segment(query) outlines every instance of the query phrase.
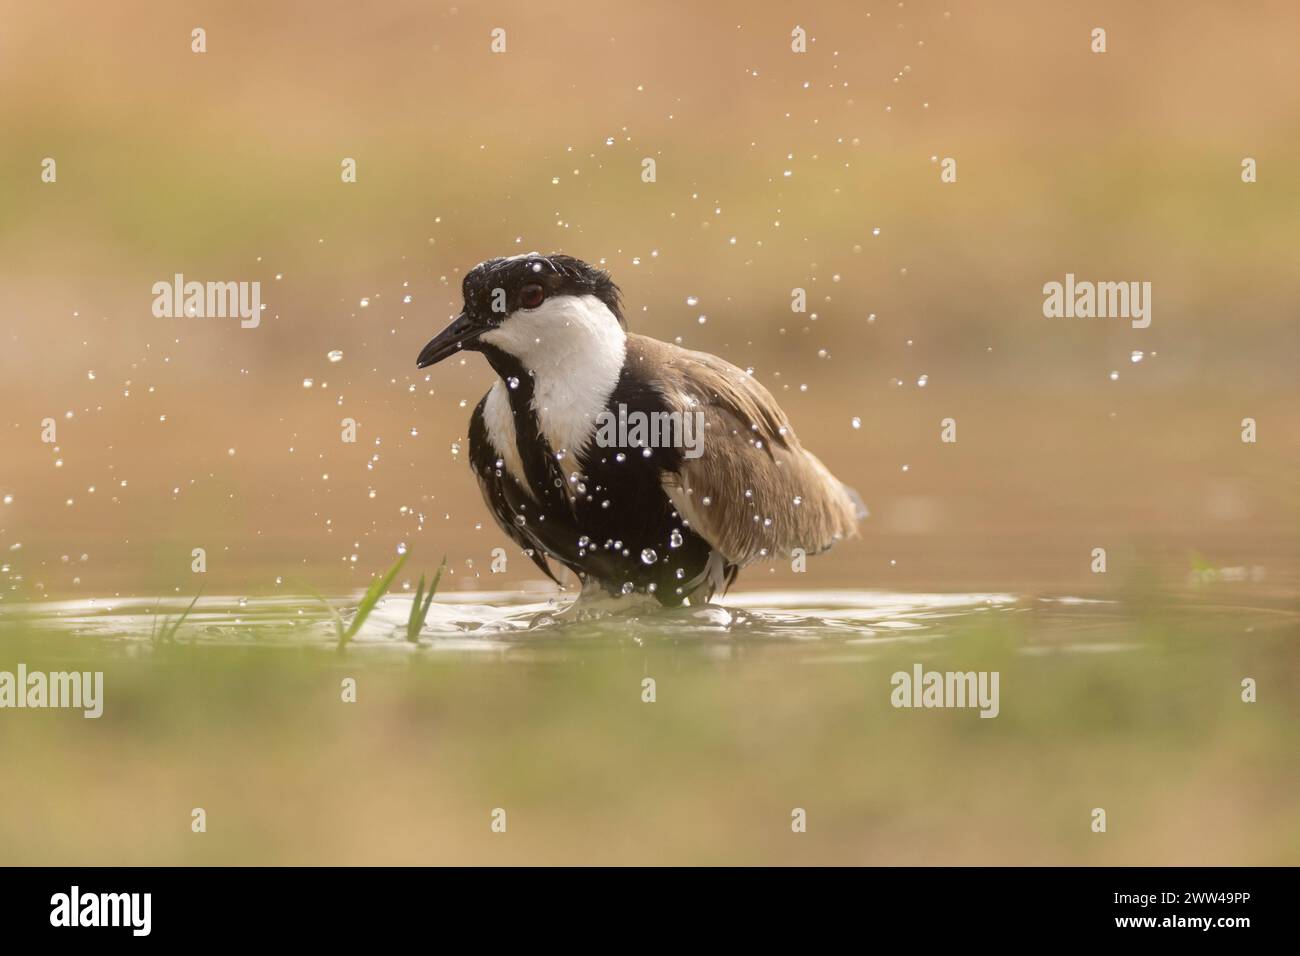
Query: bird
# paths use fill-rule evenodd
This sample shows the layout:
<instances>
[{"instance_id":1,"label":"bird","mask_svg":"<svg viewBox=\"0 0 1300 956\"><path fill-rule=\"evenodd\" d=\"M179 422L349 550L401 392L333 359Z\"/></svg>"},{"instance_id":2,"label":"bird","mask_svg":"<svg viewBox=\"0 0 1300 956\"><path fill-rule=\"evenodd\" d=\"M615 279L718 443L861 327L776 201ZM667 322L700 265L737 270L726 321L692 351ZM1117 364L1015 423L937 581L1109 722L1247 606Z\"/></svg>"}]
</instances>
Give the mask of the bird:
<instances>
[{"instance_id":1,"label":"bird","mask_svg":"<svg viewBox=\"0 0 1300 956\"><path fill-rule=\"evenodd\" d=\"M469 462L497 524L547 576L560 585L553 563L576 574L585 597L649 595L666 608L705 603L732 586L741 568L759 561L821 552L855 534L866 510L860 497L801 445L786 415L771 394L751 374L713 355L628 332L620 290L608 272L569 255L534 253L488 259L469 270L462 281L463 309L417 356L421 370L464 352L481 353L497 378L472 413L468 430Z\"/></svg>"}]
</instances>

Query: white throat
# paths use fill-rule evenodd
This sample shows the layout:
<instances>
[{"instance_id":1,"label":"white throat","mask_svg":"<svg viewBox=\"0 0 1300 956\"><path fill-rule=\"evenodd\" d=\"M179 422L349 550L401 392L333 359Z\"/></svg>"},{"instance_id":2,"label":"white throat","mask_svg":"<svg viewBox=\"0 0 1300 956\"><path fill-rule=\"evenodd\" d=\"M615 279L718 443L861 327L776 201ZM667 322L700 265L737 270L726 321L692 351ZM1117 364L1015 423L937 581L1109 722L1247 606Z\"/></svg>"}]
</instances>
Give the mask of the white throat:
<instances>
[{"instance_id":1,"label":"white throat","mask_svg":"<svg viewBox=\"0 0 1300 956\"><path fill-rule=\"evenodd\" d=\"M532 376L534 392L532 403L542 432L553 450L571 457L579 453L593 437L599 413L605 410L622 371L626 353L626 333L608 307L596 296L555 296L535 309L516 311L497 328L482 335L482 340L517 358ZM498 380L489 394L484 416L490 438L510 468L516 447L513 419L509 412L508 383Z\"/></svg>"}]
</instances>

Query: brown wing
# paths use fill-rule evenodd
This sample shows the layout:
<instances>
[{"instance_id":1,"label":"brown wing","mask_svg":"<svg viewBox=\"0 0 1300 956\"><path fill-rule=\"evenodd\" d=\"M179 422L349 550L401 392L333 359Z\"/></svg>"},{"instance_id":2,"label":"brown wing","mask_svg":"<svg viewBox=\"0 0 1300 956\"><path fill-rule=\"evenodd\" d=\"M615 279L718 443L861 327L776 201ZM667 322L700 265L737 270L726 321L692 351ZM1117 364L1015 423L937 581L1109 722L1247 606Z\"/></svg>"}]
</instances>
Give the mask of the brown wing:
<instances>
[{"instance_id":1,"label":"brown wing","mask_svg":"<svg viewBox=\"0 0 1300 956\"><path fill-rule=\"evenodd\" d=\"M791 425L771 394L750 375L713 355L688 350L637 335L629 335L628 362L644 360L661 369L664 394L669 404L684 413L703 412L702 454L696 459L684 458L677 472L664 472L663 487L684 519L732 564L744 565L764 557L788 556L797 547L810 554L826 550L839 539L857 534L857 520L866 514L859 498L798 442Z\"/></svg>"}]
</instances>

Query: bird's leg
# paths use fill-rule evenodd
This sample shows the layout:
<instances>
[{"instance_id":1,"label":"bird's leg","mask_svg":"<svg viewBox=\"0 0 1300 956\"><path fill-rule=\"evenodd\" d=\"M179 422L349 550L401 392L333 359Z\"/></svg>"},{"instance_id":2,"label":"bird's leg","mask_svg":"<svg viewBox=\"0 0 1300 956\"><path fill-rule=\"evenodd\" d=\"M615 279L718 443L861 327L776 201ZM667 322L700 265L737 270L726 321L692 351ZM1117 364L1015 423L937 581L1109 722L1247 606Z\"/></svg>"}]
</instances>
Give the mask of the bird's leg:
<instances>
[{"instance_id":1,"label":"bird's leg","mask_svg":"<svg viewBox=\"0 0 1300 956\"><path fill-rule=\"evenodd\" d=\"M715 550L710 553L704 569L683 587L683 594L690 599L691 604L695 606L697 599L701 604L710 602L714 594L721 590L725 590L726 580L726 561L722 554Z\"/></svg>"}]
</instances>

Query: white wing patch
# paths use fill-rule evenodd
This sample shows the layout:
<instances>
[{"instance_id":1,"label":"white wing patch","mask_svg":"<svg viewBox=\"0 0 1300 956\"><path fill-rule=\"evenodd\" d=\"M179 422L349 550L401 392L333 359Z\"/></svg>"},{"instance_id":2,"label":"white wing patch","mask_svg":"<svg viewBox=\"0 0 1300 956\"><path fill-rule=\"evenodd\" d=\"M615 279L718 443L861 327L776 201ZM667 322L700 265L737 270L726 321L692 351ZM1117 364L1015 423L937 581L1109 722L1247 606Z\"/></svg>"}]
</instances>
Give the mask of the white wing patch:
<instances>
[{"instance_id":1,"label":"white wing patch","mask_svg":"<svg viewBox=\"0 0 1300 956\"><path fill-rule=\"evenodd\" d=\"M513 415L507 392L508 385L499 378L488 392L483 410L483 417L489 441L495 453L504 462L505 470L527 489L522 461L518 450Z\"/></svg>"}]
</instances>

